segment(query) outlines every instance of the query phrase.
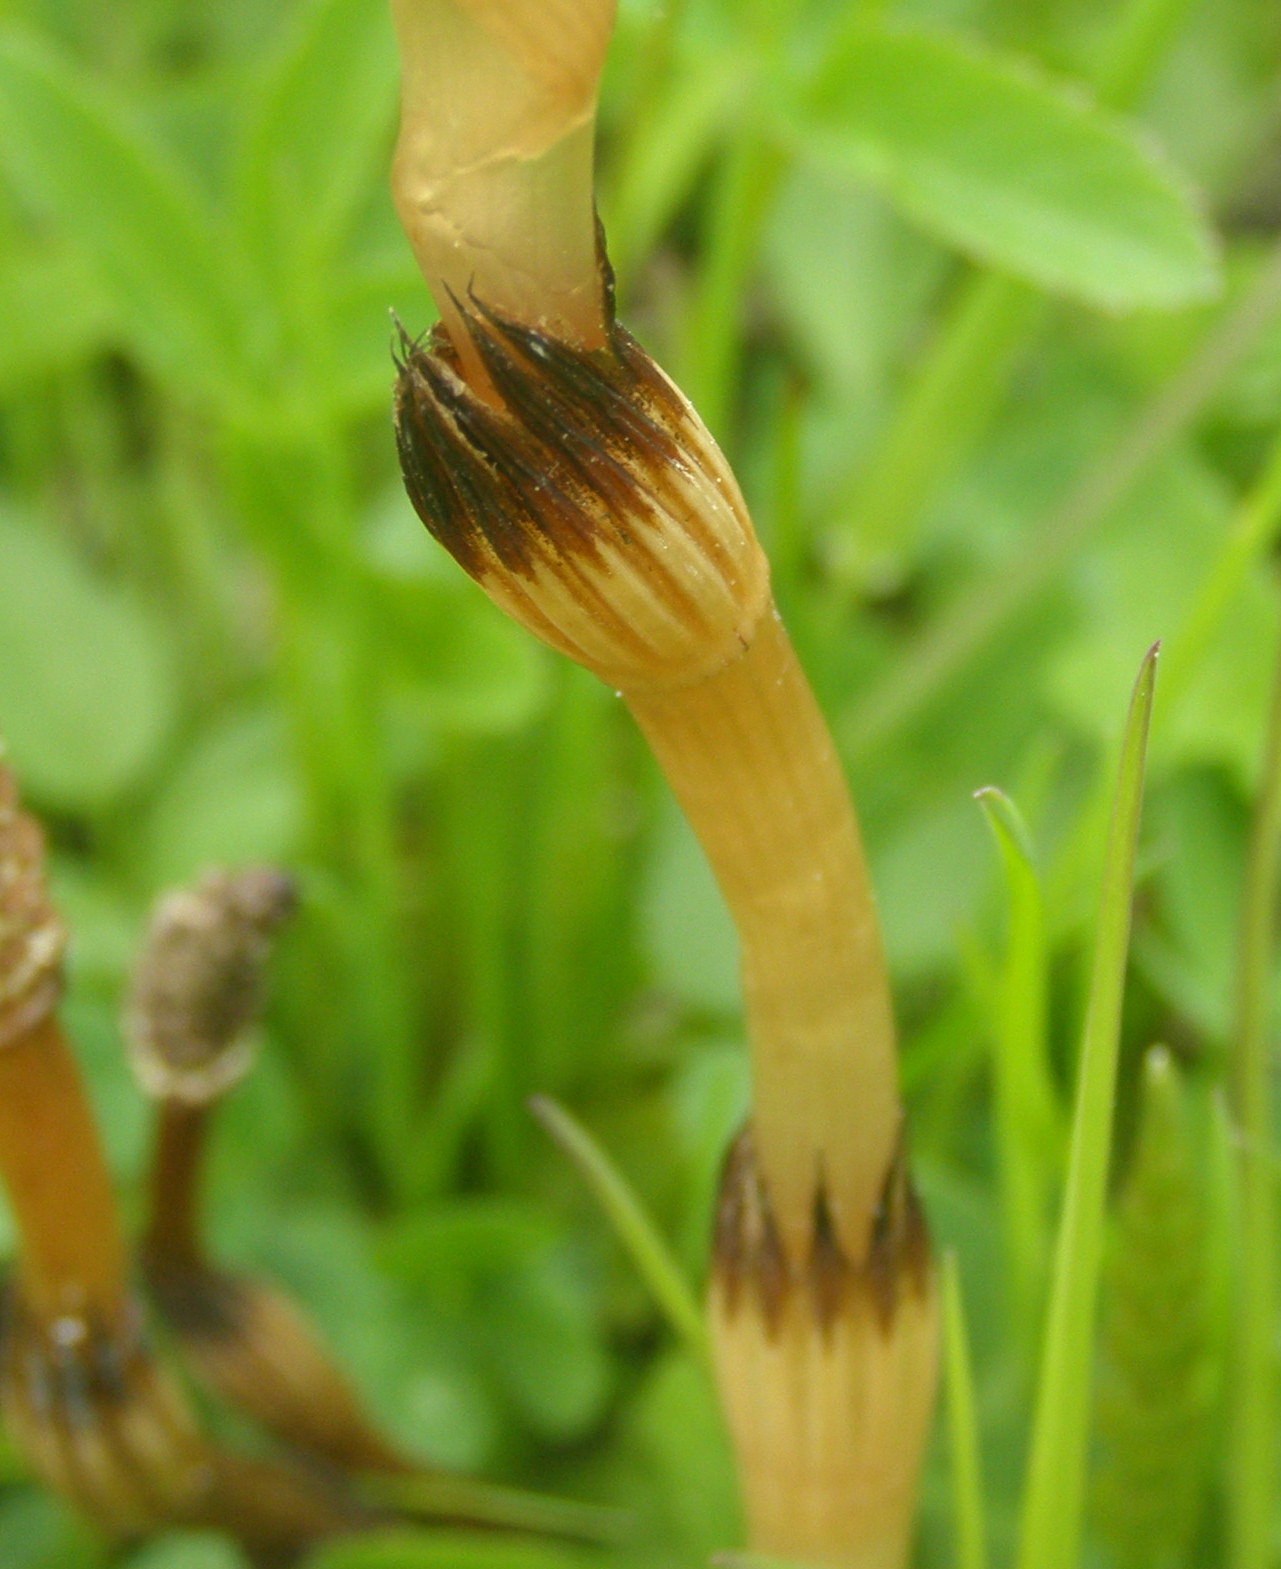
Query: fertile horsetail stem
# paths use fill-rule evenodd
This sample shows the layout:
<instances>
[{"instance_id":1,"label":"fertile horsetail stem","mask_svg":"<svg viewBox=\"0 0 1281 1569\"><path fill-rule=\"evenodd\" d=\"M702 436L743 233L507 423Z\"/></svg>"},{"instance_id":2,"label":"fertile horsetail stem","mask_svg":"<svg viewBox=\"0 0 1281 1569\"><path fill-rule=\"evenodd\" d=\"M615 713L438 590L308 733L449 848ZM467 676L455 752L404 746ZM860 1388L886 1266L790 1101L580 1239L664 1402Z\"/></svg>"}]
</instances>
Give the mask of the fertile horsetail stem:
<instances>
[{"instance_id":1,"label":"fertile horsetail stem","mask_svg":"<svg viewBox=\"0 0 1281 1569\"><path fill-rule=\"evenodd\" d=\"M401 342L394 420L406 488L425 525L495 602L544 641L590 669L626 700L701 841L738 928L753 1076L752 1118L724 1176L711 1303L718 1372L740 1463L754 1548L863 1569L896 1569L903 1561L934 1380L934 1295L924 1227L905 1173L890 990L855 817L831 739L772 602L767 565L732 473L697 413L614 317L609 264L582 239L590 201L590 109L612 3L531 0L395 0L404 63L401 137L394 177L398 206L443 318L427 342ZM475 142L532 152L444 167ZM478 205L472 181L501 169L503 199ZM486 129L494 105L501 137Z\"/></svg>"},{"instance_id":2,"label":"fertile horsetail stem","mask_svg":"<svg viewBox=\"0 0 1281 1569\"><path fill-rule=\"evenodd\" d=\"M151 1167L150 1213L142 1251L147 1285L195 1372L211 1390L296 1450L346 1470L404 1471L409 1467L379 1435L316 1332L287 1297L262 1281L221 1269L206 1259L200 1234L200 1182L210 1117L216 1104L252 1063L254 1031L264 999L264 969L273 934L294 907L293 881L270 866L208 873L195 887L176 890L158 900L135 971L124 1020L134 1072L157 1104L157 1126Z\"/></svg>"},{"instance_id":3,"label":"fertile horsetail stem","mask_svg":"<svg viewBox=\"0 0 1281 1569\"><path fill-rule=\"evenodd\" d=\"M822 1187L836 1233L850 1259L863 1259L901 1130L891 1012L878 928L855 820L830 737L770 598L768 568L730 469L688 402L627 334L615 325L603 350L578 350L474 302L455 302L501 408L472 392L451 341L439 333L427 349L407 347L396 395L396 431L408 492L426 525L496 602L544 640L588 667L626 699L704 846L739 929L754 1078L753 1124L760 1163L784 1246L795 1260L810 1249L815 1194Z\"/></svg>"}]
</instances>

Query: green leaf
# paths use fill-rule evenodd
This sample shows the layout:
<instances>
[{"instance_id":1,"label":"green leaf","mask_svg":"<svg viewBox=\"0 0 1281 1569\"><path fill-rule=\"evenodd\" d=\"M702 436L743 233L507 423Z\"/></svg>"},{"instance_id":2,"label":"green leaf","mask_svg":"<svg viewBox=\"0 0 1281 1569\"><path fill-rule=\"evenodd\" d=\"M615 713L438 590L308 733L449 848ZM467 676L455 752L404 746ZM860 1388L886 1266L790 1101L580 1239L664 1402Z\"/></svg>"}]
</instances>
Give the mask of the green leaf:
<instances>
[{"instance_id":1,"label":"green leaf","mask_svg":"<svg viewBox=\"0 0 1281 1569\"><path fill-rule=\"evenodd\" d=\"M1167 307L1211 294L1219 285L1215 241L1178 181L1126 124L1039 78L1024 62L991 54L940 32L860 24L845 32L802 103L787 113L791 132L803 156L872 185L942 242L1046 289L1112 310Z\"/></svg>"},{"instance_id":2,"label":"green leaf","mask_svg":"<svg viewBox=\"0 0 1281 1569\"><path fill-rule=\"evenodd\" d=\"M0 170L36 211L48 215L88 262L104 286L130 344L162 374L181 384L223 388L237 378L236 353L244 320L226 283L230 260L213 221L192 185L116 104L45 47L14 29L0 30Z\"/></svg>"},{"instance_id":3,"label":"green leaf","mask_svg":"<svg viewBox=\"0 0 1281 1569\"><path fill-rule=\"evenodd\" d=\"M1122 1000L1127 964L1135 865L1157 650L1154 646L1144 658L1135 686L1122 745L1121 765L1109 831L1084 1037L1081 1051L1067 1181L1057 1243L1052 1293L1045 1333L1017 1563L1020 1569L1068 1569L1077 1563L1081 1529L1096 1302L1102 1255L1107 1174L1110 1160Z\"/></svg>"},{"instance_id":4,"label":"green leaf","mask_svg":"<svg viewBox=\"0 0 1281 1569\"><path fill-rule=\"evenodd\" d=\"M361 0L319 0L302 8L250 114L238 170L238 216L250 251L265 270L287 285L298 265L313 267L328 261L389 154L396 99L396 59L388 9Z\"/></svg>"},{"instance_id":5,"label":"green leaf","mask_svg":"<svg viewBox=\"0 0 1281 1569\"><path fill-rule=\"evenodd\" d=\"M695 1008L735 1014L741 1010L737 936L706 859L685 819L672 805L663 814L642 903L642 924L646 947L659 984L685 1004Z\"/></svg>"},{"instance_id":6,"label":"green leaf","mask_svg":"<svg viewBox=\"0 0 1281 1569\"><path fill-rule=\"evenodd\" d=\"M64 245L45 244L13 245L0 254L0 299L5 302L5 331L0 337L0 390L4 391L91 356L109 342L117 327L100 287L83 258Z\"/></svg>"},{"instance_id":7,"label":"green leaf","mask_svg":"<svg viewBox=\"0 0 1281 1569\"><path fill-rule=\"evenodd\" d=\"M0 519L0 734L7 742L15 768L33 799L66 810L97 810L109 804L141 779L157 758L174 717L176 690L172 654L157 625L138 603L122 590L95 580L65 545L51 537Z\"/></svg>"},{"instance_id":8,"label":"green leaf","mask_svg":"<svg viewBox=\"0 0 1281 1569\"><path fill-rule=\"evenodd\" d=\"M200 733L165 779L163 789L145 826L144 849L150 881L158 887L184 883L209 867L264 862L289 863L300 843L304 810L301 785L291 764L288 740L281 717L269 708L225 712L212 727Z\"/></svg>"},{"instance_id":9,"label":"green leaf","mask_svg":"<svg viewBox=\"0 0 1281 1569\"><path fill-rule=\"evenodd\" d=\"M1215 1258L1204 1133L1207 1120L1167 1049L1154 1046L1145 1057L1138 1134L1106 1261L1096 1417L1098 1444L1093 1502L1097 1529L1120 1569L1188 1563L1210 1480L1222 1370L1213 1309Z\"/></svg>"},{"instance_id":10,"label":"green leaf","mask_svg":"<svg viewBox=\"0 0 1281 1569\"><path fill-rule=\"evenodd\" d=\"M223 1536L200 1532L177 1532L163 1535L128 1560L126 1569L246 1569L248 1559Z\"/></svg>"},{"instance_id":11,"label":"green leaf","mask_svg":"<svg viewBox=\"0 0 1281 1569\"><path fill-rule=\"evenodd\" d=\"M706 1361L682 1350L673 1350L650 1365L625 1416L630 1444L638 1451L647 1485L642 1495L643 1524L661 1540L681 1550L664 1553L657 1561L664 1564L703 1565L715 1550L743 1538L741 1507L732 1450Z\"/></svg>"}]
</instances>

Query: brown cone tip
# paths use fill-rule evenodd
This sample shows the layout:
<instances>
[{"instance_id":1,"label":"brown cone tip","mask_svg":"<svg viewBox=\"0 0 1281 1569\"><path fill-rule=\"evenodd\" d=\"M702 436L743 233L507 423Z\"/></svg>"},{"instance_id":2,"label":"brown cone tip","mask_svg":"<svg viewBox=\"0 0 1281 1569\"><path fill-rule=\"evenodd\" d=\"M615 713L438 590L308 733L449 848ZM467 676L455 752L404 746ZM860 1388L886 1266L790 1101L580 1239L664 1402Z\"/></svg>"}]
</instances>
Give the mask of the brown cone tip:
<instances>
[{"instance_id":1,"label":"brown cone tip","mask_svg":"<svg viewBox=\"0 0 1281 1569\"><path fill-rule=\"evenodd\" d=\"M812 1240L808 1257L793 1265L783 1249L759 1166L750 1125L732 1143L724 1165L714 1226L713 1278L730 1316L749 1308L761 1314L770 1330L776 1332L786 1306L800 1293L810 1302L817 1325L828 1332L856 1296L871 1302L883 1331L891 1331L900 1302L908 1295L920 1296L929 1290L931 1275L929 1240L924 1215L911 1184L901 1146L887 1171L866 1259L850 1260L837 1239L823 1182L815 1192Z\"/></svg>"},{"instance_id":2,"label":"brown cone tip","mask_svg":"<svg viewBox=\"0 0 1281 1569\"><path fill-rule=\"evenodd\" d=\"M66 942L64 928L50 901L44 875L44 837L35 820L20 810L16 782L10 769L0 759L0 1048L20 1038L42 1021L55 1006L60 992L62 960Z\"/></svg>"},{"instance_id":3,"label":"brown cone tip","mask_svg":"<svg viewBox=\"0 0 1281 1569\"><path fill-rule=\"evenodd\" d=\"M135 969L126 1011L126 1034L135 1071L149 1092L201 1104L226 1088L247 1067L246 1033L259 1017L264 1001L264 971L272 935L295 907L293 880L273 867L255 867L233 872L209 872L196 887L164 895L154 909L143 952Z\"/></svg>"}]
</instances>

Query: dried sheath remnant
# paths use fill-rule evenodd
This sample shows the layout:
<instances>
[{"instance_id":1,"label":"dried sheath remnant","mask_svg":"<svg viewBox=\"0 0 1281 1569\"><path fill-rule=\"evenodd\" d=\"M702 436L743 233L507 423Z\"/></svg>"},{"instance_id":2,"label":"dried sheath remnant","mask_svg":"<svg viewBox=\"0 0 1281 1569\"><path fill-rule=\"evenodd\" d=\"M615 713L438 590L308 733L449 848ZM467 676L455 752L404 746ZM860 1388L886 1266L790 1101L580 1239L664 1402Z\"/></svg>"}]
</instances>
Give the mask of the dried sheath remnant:
<instances>
[{"instance_id":1,"label":"dried sheath remnant","mask_svg":"<svg viewBox=\"0 0 1281 1569\"><path fill-rule=\"evenodd\" d=\"M893 1026L879 934L856 824L830 737L770 599L768 569L731 471L691 406L628 334L612 324L600 349L572 347L471 297L452 305L486 385L475 391L457 338L439 330L426 346L404 345L395 401L397 439L408 493L429 529L498 604L539 637L589 668L626 698L705 849L739 928L753 1060L755 1140L784 1250L795 1260L809 1251L815 1191L824 1182L833 1229L850 1259L864 1258L872 1238L883 1178L900 1136Z\"/></svg>"}]
</instances>

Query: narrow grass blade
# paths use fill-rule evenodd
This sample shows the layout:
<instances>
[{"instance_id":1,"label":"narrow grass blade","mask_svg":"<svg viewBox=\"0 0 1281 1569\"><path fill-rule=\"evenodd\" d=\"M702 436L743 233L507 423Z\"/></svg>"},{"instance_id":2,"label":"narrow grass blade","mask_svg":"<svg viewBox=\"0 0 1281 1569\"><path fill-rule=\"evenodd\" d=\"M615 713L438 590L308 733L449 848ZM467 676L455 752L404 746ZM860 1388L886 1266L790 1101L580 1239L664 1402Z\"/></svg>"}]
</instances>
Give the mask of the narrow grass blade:
<instances>
[{"instance_id":1,"label":"narrow grass blade","mask_svg":"<svg viewBox=\"0 0 1281 1569\"><path fill-rule=\"evenodd\" d=\"M952 1251L944 1256L942 1268L942 1301L945 1373L956 1569L987 1569L984 1493L969 1344L956 1257Z\"/></svg>"},{"instance_id":2,"label":"narrow grass blade","mask_svg":"<svg viewBox=\"0 0 1281 1569\"><path fill-rule=\"evenodd\" d=\"M584 1128L564 1108L546 1096L534 1096L529 1103L533 1115L579 1169L674 1330L701 1361L706 1362L709 1354L706 1327L701 1309L673 1255L628 1184Z\"/></svg>"},{"instance_id":3,"label":"narrow grass blade","mask_svg":"<svg viewBox=\"0 0 1281 1569\"><path fill-rule=\"evenodd\" d=\"M1028 1323L1043 1281L1051 1183L1057 1179L1063 1130L1048 1070L1046 997L1048 968L1043 895L1025 827L1013 803L998 790L988 787L975 793L1000 851L1007 887L1008 939L997 995L994 1066L996 1090L999 1179L1008 1258L1018 1323Z\"/></svg>"},{"instance_id":4,"label":"narrow grass blade","mask_svg":"<svg viewBox=\"0 0 1281 1569\"><path fill-rule=\"evenodd\" d=\"M1241 1137L1240 1188L1240 1275L1234 1351L1229 1512L1232 1569L1266 1569L1274 1562L1273 1533L1277 1493L1275 1331L1278 1304L1269 1021L1272 967L1276 943L1275 898L1281 862L1281 668L1279 664L1246 870L1237 979L1233 1106Z\"/></svg>"},{"instance_id":5,"label":"narrow grass blade","mask_svg":"<svg viewBox=\"0 0 1281 1569\"><path fill-rule=\"evenodd\" d=\"M1154 646L1141 664L1125 729L1119 778L1109 830L1090 990L1080 1061L1066 1187L1058 1239L1023 1509L1018 1569L1075 1569L1081 1528L1095 1309L1101 1259L1122 1002L1128 951L1134 871L1157 654Z\"/></svg>"},{"instance_id":6,"label":"narrow grass blade","mask_svg":"<svg viewBox=\"0 0 1281 1569\"><path fill-rule=\"evenodd\" d=\"M619 1542L626 1537L629 1518L625 1512L612 1508L556 1498L461 1477L422 1473L403 1476L382 1475L362 1478L362 1490L374 1500L406 1516L424 1520L463 1520L473 1524L605 1545Z\"/></svg>"}]
</instances>

